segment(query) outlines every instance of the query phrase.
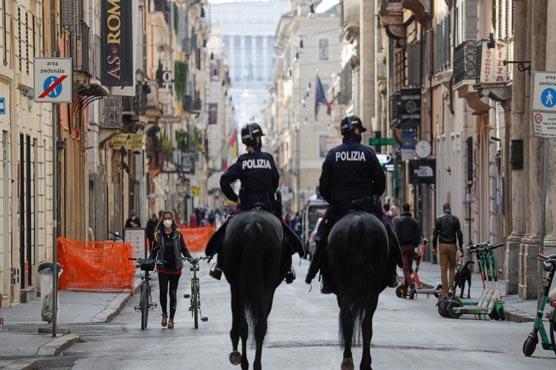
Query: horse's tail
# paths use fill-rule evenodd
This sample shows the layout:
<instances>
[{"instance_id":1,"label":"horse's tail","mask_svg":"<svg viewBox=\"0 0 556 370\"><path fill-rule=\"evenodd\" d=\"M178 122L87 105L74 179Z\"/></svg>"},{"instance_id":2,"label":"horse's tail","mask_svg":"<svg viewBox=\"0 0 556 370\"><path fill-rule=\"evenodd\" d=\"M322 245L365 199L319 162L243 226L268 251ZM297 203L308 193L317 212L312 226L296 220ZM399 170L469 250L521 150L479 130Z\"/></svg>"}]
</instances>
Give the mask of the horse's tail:
<instances>
[{"instance_id":1,"label":"horse's tail","mask_svg":"<svg viewBox=\"0 0 556 370\"><path fill-rule=\"evenodd\" d=\"M263 231L261 224L257 222L251 222L246 225L244 231L244 238L242 242L242 250L240 276L239 275L241 295L244 306L245 316L251 328L255 326L260 315L264 315L262 308L261 298L263 295L263 285L264 281L263 270L263 255L265 249L261 242Z\"/></svg>"},{"instance_id":2,"label":"horse's tail","mask_svg":"<svg viewBox=\"0 0 556 370\"><path fill-rule=\"evenodd\" d=\"M381 280L377 275L377 267L373 258L373 243L369 243L369 237L365 223L365 218L356 217L348 227L345 234L344 245L337 245L337 249L334 252L336 260L335 263L337 269L334 273L337 280L342 281L339 285L341 299L339 303L341 311L354 319L354 331L352 336L356 344L360 341L361 334L359 330L362 321L365 317L366 309L369 305L373 294L377 291L376 286ZM340 325L340 339L343 340L342 325Z\"/></svg>"}]
</instances>

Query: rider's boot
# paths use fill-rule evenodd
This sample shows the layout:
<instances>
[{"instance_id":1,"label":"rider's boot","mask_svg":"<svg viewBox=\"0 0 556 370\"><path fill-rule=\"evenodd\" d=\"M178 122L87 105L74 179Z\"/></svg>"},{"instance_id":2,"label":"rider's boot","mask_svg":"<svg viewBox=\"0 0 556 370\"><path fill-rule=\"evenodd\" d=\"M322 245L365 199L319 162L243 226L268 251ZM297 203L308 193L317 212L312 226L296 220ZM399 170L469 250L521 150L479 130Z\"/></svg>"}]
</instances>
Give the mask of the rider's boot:
<instances>
[{"instance_id":1,"label":"rider's boot","mask_svg":"<svg viewBox=\"0 0 556 370\"><path fill-rule=\"evenodd\" d=\"M207 244L205 254L210 257L212 257L216 254L220 252L222 245L228 220L215 232L215 233L211 238ZM218 264L218 261L211 266L209 274L212 277L217 280L221 280L222 274L222 270Z\"/></svg>"},{"instance_id":2,"label":"rider's boot","mask_svg":"<svg viewBox=\"0 0 556 370\"><path fill-rule=\"evenodd\" d=\"M311 284L312 281L315 277L319 271L321 267L322 251L325 248L321 248L318 244L314 255L311 260L310 266L307 273L305 280L306 285L307 284Z\"/></svg>"},{"instance_id":3,"label":"rider's boot","mask_svg":"<svg viewBox=\"0 0 556 370\"><path fill-rule=\"evenodd\" d=\"M294 269L293 268L291 265L286 273L285 278L287 284L291 284L296 278L296 274Z\"/></svg>"},{"instance_id":4,"label":"rider's boot","mask_svg":"<svg viewBox=\"0 0 556 370\"><path fill-rule=\"evenodd\" d=\"M216 261L211 267L209 274L211 277L217 280L221 280L222 274L223 273L221 269L218 267L218 263Z\"/></svg>"}]
</instances>

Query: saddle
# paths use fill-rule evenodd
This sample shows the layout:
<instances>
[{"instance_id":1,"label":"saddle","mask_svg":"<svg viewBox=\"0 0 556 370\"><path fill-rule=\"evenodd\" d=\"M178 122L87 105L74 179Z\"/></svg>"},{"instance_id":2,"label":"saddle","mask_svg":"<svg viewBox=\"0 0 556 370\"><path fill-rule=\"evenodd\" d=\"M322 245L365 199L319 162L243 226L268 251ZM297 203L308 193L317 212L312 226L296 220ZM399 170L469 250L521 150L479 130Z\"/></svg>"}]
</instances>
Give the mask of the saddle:
<instances>
[{"instance_id":1,"label":"saddle","mask_svg":"<svg viewBox=\"0 0 556 370\"><path fill-rule=\"evenodd\" d=\"M297 253L302 257L304 256L304 250L300 239L280 217L278 217L281 222L284 234L284 246L288 246L292 254ZM205 252L206 256L212 256L221 250L227 226L230 219L234 216L230 216L222 226L216 231L207 244ZM274 214L273 212L269 210L267 205L263 203L254 203L249 205L249 208L241 210L243 211L255 209L261 209Z\"/></svg>"}]
</instances>

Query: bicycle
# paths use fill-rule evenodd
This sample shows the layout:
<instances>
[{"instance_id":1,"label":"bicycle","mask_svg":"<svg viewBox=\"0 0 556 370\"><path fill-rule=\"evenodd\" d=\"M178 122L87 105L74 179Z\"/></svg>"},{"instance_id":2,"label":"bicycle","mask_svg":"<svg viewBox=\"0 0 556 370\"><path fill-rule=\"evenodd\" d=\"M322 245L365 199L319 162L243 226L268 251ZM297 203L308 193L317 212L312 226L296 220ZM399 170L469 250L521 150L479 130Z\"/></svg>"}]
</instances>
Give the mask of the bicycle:
<instances>
[{"instance_id":1,"label":"bicycle","mask_svg":"<svg viewBox=\"0 0 556 370\"><path fill-rule=\"evenodd\" d=\"M184 298L190 299L190 305L189 310L192 314L194 321L194 328L198 330L198 326L199 316L202 322L207 322L209 318L201 316L201 305L200 286L200 282L197 273L200 271L199 264L200 260L210 261L210 257L201 257L197 258L190 258L186 259L191 265L190 270L193 274L191 281L191 294L184 294Z\"/></svg>"},{"instance_id":2,"label":"bicycle","mask_svg":"<svg viewBox=\"0 0 556 370\"><path fill-rule=\"evenodd\" d=\"M136 266L145 272L141 279L139 306L133 307L137 311L141 311L141 330L146 329L148 324L148 314L149 310L152 310L157 307L157 304L152 302L152 297L151 293L152 289L150 283L151 278L149 273L154 270L155 265L155 261L150 259L132 258L128 258L131 260L136 261Z\"/></svg>"}]
</instances>

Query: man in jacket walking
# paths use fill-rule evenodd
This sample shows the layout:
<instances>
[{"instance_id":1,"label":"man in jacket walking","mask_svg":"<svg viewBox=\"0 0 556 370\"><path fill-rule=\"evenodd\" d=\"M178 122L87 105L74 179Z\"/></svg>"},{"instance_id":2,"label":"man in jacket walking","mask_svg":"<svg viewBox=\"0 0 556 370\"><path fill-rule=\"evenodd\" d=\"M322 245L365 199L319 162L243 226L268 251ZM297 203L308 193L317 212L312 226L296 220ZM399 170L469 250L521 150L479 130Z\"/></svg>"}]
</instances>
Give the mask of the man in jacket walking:
<instances>
[{"instance_id":1,"label":"man in jacket walking","mask_svg":"<svg viewBox=\"0 0 556 370\"><path fill-rule=\"evenodd\" d=\"M443 214L436 219L433 234L433 252L437 253L439 258L441 272L441 276L443 292L447 294L452 291L457 261L457 256L458 246L461 251L463 244L463 237L460 224L459 219L451 214L451 208L449 203L443 204ZM437 243L439 244L437 249Z\"/></svg>"},{"instance_id":2,"label":"man in jacket walking","mask_svg":"<svg viewBox=\"0 0 556 370\"><path fill-rule=\"evenodd\" d=\"M415 287L412 277L412 266L415 254L415 249L419 244L421 240L421 230L419 225L410 212L410 205L406 203L402 207L403 214L399 217L394 220L395 225L395 229L401 249L403 264L404 283L406 287L414 291Z\"/></svg>"}]
</instances>

